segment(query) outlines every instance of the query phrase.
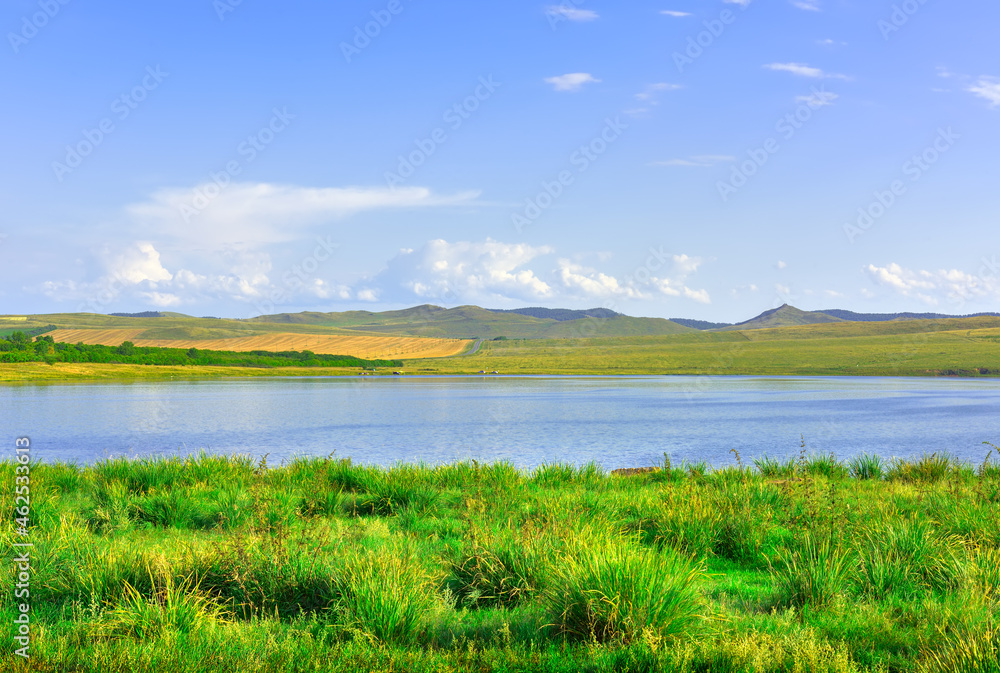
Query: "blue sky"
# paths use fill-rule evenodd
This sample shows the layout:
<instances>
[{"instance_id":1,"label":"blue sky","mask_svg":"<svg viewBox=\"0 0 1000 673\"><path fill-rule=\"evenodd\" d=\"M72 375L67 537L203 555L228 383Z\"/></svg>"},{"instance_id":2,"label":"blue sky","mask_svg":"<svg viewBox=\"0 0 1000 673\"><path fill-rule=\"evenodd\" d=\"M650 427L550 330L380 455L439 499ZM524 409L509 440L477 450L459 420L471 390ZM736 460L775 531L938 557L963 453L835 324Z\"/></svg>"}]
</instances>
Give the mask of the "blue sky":
<instances>
[{"instance_id":1,"label":"blue sky","mask_svg":"<svg viewBox=\"0 0 1000 673\"><path fill-rule=\"evenodd\" d=\"M963 313L1000 310L997 155L1000 144L1000 4L981 0L951 6L940 0L665 0L537 2L382 0L348 3L295 0L165 0L97 6L77 0L14 0L0 9L3 159L0 170L0 313L166 310L234 318L280 311L382 310L425 303L442 305L608 307L634 315L738 321L785 302L804 308Z\"/></svg>"}]
</instances>

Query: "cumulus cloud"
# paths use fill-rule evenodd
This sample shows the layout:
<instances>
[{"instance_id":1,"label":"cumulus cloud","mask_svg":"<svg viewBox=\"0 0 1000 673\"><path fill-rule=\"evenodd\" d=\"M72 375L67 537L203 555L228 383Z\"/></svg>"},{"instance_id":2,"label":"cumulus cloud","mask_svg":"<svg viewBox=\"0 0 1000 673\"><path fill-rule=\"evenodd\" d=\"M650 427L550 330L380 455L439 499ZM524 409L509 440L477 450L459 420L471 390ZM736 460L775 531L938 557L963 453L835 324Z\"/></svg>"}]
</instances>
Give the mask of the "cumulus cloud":
<instances>
[{"instance_id":1,"label":"cumulus cloud","mask_svg":"<svg viewBox=\"0 0 1000 673\"><path fill-rule=\"evenodd\" d=\"M563 75L546 78L545 82L552 85L555 91L566 92L574 92L580 90L585 84L602 82L589 73L569 73Z\"/></svg>"},{"instance_id":2,"label":"cumulus cloud","mask_svg":"<svg viewBox=\"0 0 1000 673\"><path fill-rule=\"evenodd\" d=\"M766 69L782 72L787 72L797 76L818 79L841 79L846 80L851 79L845 75L826 73L822 69L799 63L772 63L762 66Z\"/></svg>"},{"instance_id":3,"label":"cumulus cloud","mask_svg":"<svg viewBox=\"0 0 1000 673\"><path fill-rule=\"evenodd\" d=\"M507 243L486 239L485 241L452 243L442 240L430 241L418 250L403 250L388 263L385 270L364 282L365 287L378 289L380 298L404 303L415 300L486 304L519 301L543 302L551 306L581 300L616 300L647 299L662 296L684 297L703 303L710 303L708 291L688 287L685 281L702 263L702 259L681 255L671 255L656 250L644 266L625 276L617 276L563 257L550 259L556 251L551 247Z\"/></svg>"},{"instance_id":4,"label":"cumulus cloud","mask_svg":"<svg viewBox=\"0 0 1000 673\"><path fill-rule=\"evenodd\" d=\"M126 213L134 229L183 241L191 245L210 248L236 243L252 246L297 240L309 225L344 218L364 211L445 206L470 203L476 199L478 192L467 192L446 196L436 195L426 188L408 187L395 189L366 187L318 188L262 183L233 183L221 188L214 183L206 183L191 189L168 188L156 191L147 200L127 206Z\"/></svg>"},{"instance_id":5,"label":"cumulus cloud","mask_svg":"<svg viewBox=\"0 0 1000 673\"><path fill-rule=\"evenodd\" d=\"M672 17L679 18L691 16L691 13L687 12L672 10L661 10L660 14Z\"/></svg>"},{"instance_id":6,"label":"cumulus cloud","mask_svg":"<svg viewBox=\"0 0 1000 673\"><path fill-rule=\"evenodd\" d=\"M551 249L544 246L536 247L525 244L509 244L487 239L481 242L450 242L440 239L430 241L418 250L403 250L387 264L387 268L365 284L371 288L380 288L383 297L404 302L412 299L452 301L456 298L472 302L487 302L505 299L538 300L553 296L552 288L527 267L528 263L540 256L551 253Z\"/></svg>"},{"instance_id":7,"label":"cumulus cloud","mask_svg":"<svg viewBox=\"0 0 1000 673\"><path fill-rule=\"evenodd\" d=\"M160 260L160 255L151 242L139 242L113 253L106 249L104 253L106 270L109 277L119 279L128 284L135 285L147 281L154 283L172 280L172 274L163 267Z\"/></svg>"},{"instance_id":8,"label":"cumulus cloud","mask_svg":"<svg viewBox=\"0 0 1000 673\"><path fill-rule=\"evenodd\" d=\"M955 269L949 270L941 269L934 271L905 269L895 262L883 267L868 265L864 270L876 284L889 288L902 295L916 298L930 305L937 305L943 301L960 306L969 301L995 301L1000 299L1000 277L994 264L987 264L975 274Z\"/></svg>"}]
</instances>

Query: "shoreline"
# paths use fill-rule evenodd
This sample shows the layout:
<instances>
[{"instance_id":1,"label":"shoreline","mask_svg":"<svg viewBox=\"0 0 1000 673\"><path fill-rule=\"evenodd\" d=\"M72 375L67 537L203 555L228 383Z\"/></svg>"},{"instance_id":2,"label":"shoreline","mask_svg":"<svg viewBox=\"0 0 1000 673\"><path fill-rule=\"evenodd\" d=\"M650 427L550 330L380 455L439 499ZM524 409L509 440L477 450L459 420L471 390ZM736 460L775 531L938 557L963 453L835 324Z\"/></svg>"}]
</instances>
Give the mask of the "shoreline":
<instances>
[{"instance_id":1,"label":"shoreline","mask_svg":"<svg viewBox=\"0 0 1000 673\"><path fill-rule=\"evenodd\" d=\"M119 365L80 363L57 363L53 365L42 363L1 363L0 368L0 385L23 383L118 382L183 380L196 381L257 378L300 378L361 377L361 373L354 370L346 371L336 368L312 368L290 367L272 368L209 366L141 365ZM367 378L415 378L528 377L595 377L600 378L631 377L770 377L911 378L966 380L1000 380L1000 375L974 373L971 369L952 374L955 370L908 370L873 368L867 371L851 372L793 368L783 371L775 371L769 368L734 368L730 371L689 369L677 369L669 372L644 370L612 371L605 369L570 368L567 372L528 368L517 371L501 371L497 374L472 372L449 368L427 371L414 370L421 362L410 362L402 368L403 374L394 374L390 371L364 374Z\"/></svg>"}]
</instances>

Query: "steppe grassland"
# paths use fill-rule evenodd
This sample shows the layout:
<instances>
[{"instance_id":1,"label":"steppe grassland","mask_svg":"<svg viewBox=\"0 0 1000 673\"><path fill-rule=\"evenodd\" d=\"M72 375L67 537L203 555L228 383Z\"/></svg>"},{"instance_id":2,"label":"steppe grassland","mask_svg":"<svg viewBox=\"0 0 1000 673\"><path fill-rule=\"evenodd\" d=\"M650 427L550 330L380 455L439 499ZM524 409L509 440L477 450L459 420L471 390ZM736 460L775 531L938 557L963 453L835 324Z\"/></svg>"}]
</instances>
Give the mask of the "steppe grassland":
<instances>
[{"instance_id":1,"label":"steppe grassland","mask_svg":"<svg viewBox=\"0 0 1000 673\"><path fill-rule=\"evenodd\" d=\"M862 456L846 465L824 455L711 469L703 464L671 466L629 477L606 474L595 466L548 465L526 473L506 464L367 467L332 458L301 459L273 469L252 458L202 456L161 460L111 460L87 467L43 463L32 467L31 661L13 654L16 610L11 590L0 597L0 668L6 671L186 671L574 671L886 671L996 671L1000 666L1000 467L988 461L975 468L935 454L907 462ZM15 527L12 498L3 503L1 584L13 587ZM14 464L0 464L0 483L14 484Z\"/></svg>"}]
</instances>

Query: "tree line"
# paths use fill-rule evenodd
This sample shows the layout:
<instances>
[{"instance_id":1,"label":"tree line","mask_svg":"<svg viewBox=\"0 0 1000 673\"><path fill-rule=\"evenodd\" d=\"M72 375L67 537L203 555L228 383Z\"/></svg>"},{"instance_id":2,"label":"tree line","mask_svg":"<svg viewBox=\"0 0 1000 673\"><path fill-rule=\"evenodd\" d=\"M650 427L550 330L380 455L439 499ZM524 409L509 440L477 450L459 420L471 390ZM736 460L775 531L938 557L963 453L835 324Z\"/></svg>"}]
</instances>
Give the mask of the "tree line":
<instances>
[{"instance_id":1,"label":"tree line","mask_svg":"<svg viewBox=\"0 0 1000 673\"><path fill-rule=\"evenodd\" d=\"M136 346L128 340L116 347L112 346L57 342L50 336L40 336L32 340L30 335L22 331L16 331L0 340L0 362L7 363L29 362L99 363L113 364L229 366L256 367L336 367L347 368L402 367L401 360L369 360L346 355L318 354L308 351L291 351L273 352L260 350L245 352Z\"/></svg>"}]
</instances>

